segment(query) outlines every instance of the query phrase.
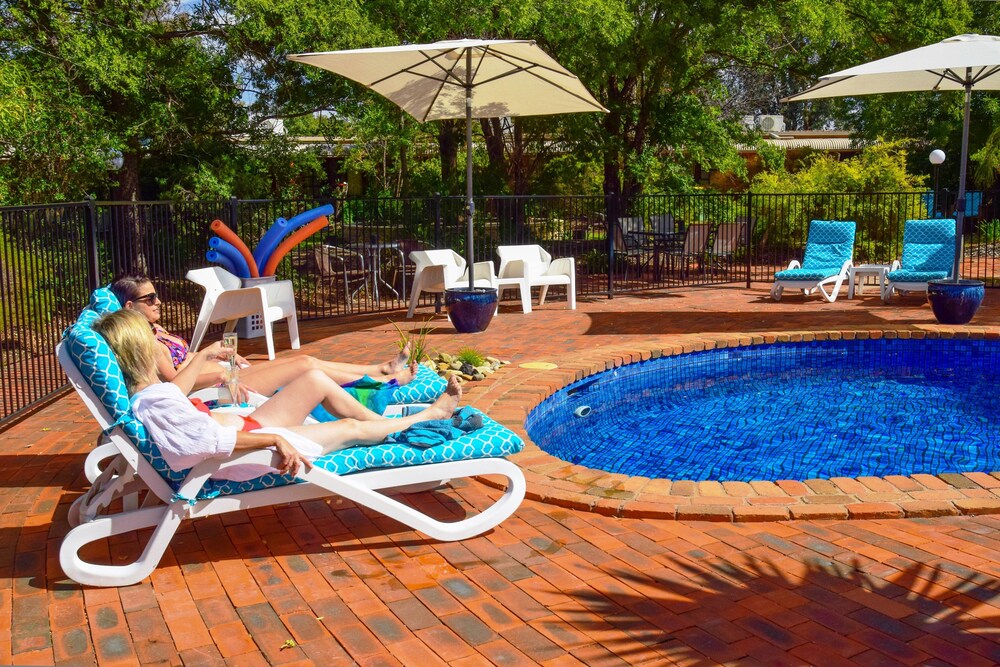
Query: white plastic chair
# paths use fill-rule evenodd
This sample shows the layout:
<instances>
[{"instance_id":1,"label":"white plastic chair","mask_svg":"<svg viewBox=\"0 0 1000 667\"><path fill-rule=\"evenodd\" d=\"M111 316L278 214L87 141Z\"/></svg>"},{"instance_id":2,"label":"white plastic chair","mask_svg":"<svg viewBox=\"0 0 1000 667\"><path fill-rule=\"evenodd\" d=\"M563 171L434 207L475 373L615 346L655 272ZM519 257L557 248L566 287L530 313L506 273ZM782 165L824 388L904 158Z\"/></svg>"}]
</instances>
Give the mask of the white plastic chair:
<instances>
[{"instance_id":1,"label":"white plastic chair","mask_svg":"<svg viewBox=\"0 0 1000 667\"><path fill-rule=\"evenodd\" d=\"M206 291L190 346L192 352L197 350L209 325L225 322L225 331L233 331L239 318L260 315L265 337L269 359L275 359L272 328L273 322L287 319L292 349L299 349L300 345L293 288L290 280L267 282L244 288L240 278L219 267L190 270L186 275L187 279L204 287Z\"/></svg>"},{"instance_id":2,"label":"white plastic chair","mask_svg":"<svg viewBox=\"0 0 1000 667\"><path fill-rule=\"evenodd\" d=\"M566 285L568 309L576 309L575 290L575 261L572 257L553 259L550 254L539 245L518 245L514 246L499 246L497 250L500 260L500 266L496 282L498 290L498 299L504 289L519 288L523 313L531 313L531 287L540 286L539 305L544 304L548 289L551 285Z\"/></svg>"},{"instance_id":3,"label":"white plastic chair","mask_svg":"<svg viewBox=\"0 0 1000 667\"><path fill-rule=\"evenodd\" d=\"M415 269L407 318L412 318L422 292L443 293L448 289L469 286L469 276L465 259L451 249L439 249L437 250L417 250L409 252L409 258L415 265ZM473 268L474 287L496 287L496 277L492 261L476 262Z\"/></svg>"}]
</instances>

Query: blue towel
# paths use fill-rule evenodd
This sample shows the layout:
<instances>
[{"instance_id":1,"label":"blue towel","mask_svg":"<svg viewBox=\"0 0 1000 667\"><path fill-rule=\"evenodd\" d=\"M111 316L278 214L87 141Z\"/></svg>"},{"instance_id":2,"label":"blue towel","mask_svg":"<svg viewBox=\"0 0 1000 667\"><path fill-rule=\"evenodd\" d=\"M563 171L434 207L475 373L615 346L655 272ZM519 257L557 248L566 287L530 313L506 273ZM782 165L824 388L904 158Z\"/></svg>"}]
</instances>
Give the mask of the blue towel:
<instances>
[{"instance_id":1,"label":"blue towel","mask_svg":"<svg viewBox=\"0 0 1000 667\"><path fill-rule=\"evenodd\" d=\"M341 386L360 403L374 412L382 414L392 399L396 389L399 385L395 378L385 383L375 380L366 375L360 379ZM311 416L321 422L333 421L338 419L331 414L320 404L311 412Z\"/></svg>"},{"instance_id":2,"label":"blue towel","mask_svg":"<svg viewBox=\"0 0 1000 667\"><path fill-rule=\"evenodd\" d=\"M466 406L455 411L450 419L430 420L419 422L405 430L392 435L389 439L397 443L420 448L427 448L442 444L483 427L482 415L470 407Z\"/></svg>"}]
</instances>

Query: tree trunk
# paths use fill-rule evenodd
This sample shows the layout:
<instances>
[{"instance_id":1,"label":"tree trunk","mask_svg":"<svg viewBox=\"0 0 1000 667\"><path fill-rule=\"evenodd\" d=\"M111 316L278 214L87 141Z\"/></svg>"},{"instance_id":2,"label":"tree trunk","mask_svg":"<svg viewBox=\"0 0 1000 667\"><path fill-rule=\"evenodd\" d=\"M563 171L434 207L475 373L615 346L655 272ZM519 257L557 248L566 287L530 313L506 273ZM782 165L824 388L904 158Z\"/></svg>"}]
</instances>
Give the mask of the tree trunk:
<instances>
[{"instance_id":1,"label":"tree trunk","mask_svg":"<svg viewBox=\"0 0 1000 667\"><path fill-rule=\"evenodd\" d=\"M142 239L141 218L138 207L133 204L139 197L139 167L141 156L138 148L131 148L123 154L123 167L117 174L118 184L112 191L112 198L115 204L110 207L111 225L110 243L113 275L118 276L126 273L146 275L151 271L143 249Z\"/></svg>"},{"instance_id":2,"label":"tree trunk","mask_svg":"<svg viewBox=\"0 0 1000 667\"><path fill-rule=\"evenodd\" d=\"M442 182L448 195L460 195L463 191L457 178L457 156L461 138L463 133L458 121L452 120L438 121L438 141L440 156L441 174Z\"/></svg>"}]
</instances>

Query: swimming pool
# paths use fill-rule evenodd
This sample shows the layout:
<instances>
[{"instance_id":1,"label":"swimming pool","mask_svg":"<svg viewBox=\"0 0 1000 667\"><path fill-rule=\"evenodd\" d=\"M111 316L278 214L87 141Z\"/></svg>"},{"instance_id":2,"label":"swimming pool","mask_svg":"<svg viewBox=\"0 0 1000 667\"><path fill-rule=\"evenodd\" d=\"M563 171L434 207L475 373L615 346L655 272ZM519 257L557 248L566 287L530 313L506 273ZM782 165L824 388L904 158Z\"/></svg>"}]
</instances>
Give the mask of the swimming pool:
<instances>
[{"instance_id":1,"label":"swimming pool","mask_svg":"<svg viewBox=\"0 0 1000 667\"><path fill-rule=\"evenodd\" d=\"M591 376L560 390L533 410L525 423L529 435L541 449L563 460L610 472L664 479L740 481L899 475L1000 470L1000 341L955 339L880 339L781 343L705 351L644 361Z\"/></svg>"}]
</instances>

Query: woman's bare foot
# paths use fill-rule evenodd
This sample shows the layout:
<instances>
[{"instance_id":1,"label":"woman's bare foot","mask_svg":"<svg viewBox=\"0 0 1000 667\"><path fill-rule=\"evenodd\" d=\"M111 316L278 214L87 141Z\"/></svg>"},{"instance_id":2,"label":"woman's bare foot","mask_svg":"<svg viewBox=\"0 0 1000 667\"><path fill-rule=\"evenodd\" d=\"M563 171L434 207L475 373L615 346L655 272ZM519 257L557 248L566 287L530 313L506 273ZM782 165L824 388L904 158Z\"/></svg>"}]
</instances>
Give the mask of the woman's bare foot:
<instances>
[{"instance_id":1,"label":"woman's bare foot","mask_svg":"<svg viewBox=\"0 0 1000 667\"><path fill-rule=\"evenodd\" d=\"M433 404L420 413L427 419L446 419L450 418L459 405L462 395L462 386L457 377L453 376L449 378L445 392L435 400Z\"/></svg>"},{"instance_id":2,"label":"woman's bare foot","mask_svg":"<svg viewBox=\"0 0 1000 667\"><path fill-rule=\"evenodd\" d=\"M411 352L409 343L406 343L394 359L381 365L380 372L384 375L393 376L407 369ZM401 385L403 382L397 379Z\"/></svg>"},{"instance_id":3,"label":"woman's bare foot","mask_svg":"<svg viewBox=\"0 0 1000 667\"><path fill-rule=\"evenodd\" d=\"M397 373L386 377L390 379L395 379L399 385L404 385L410 382L415 378L418 368L418 364L414 361Z\"/></svg>"}]
</instances>

